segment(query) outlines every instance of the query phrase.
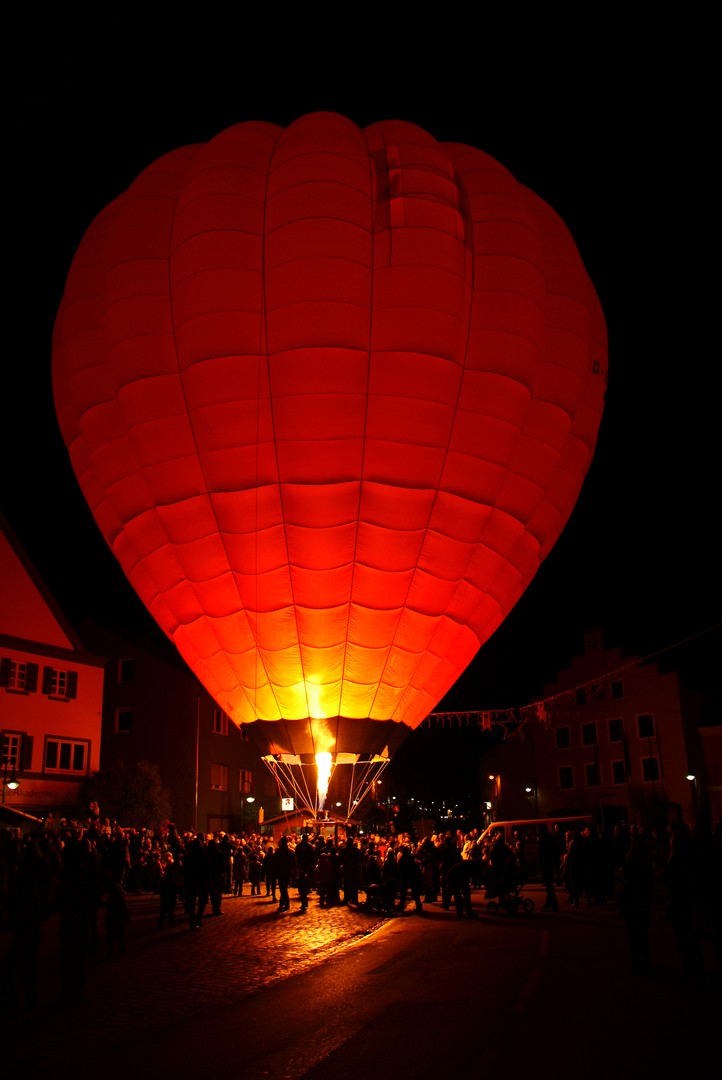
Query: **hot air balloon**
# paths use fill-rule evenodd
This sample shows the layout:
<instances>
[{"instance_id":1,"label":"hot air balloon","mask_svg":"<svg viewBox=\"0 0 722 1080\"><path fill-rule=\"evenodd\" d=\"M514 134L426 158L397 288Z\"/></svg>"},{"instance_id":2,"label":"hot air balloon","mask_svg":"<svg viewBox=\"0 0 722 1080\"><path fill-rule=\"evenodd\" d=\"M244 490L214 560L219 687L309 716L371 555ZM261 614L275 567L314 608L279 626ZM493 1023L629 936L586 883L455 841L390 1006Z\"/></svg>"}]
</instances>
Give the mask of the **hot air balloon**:
<instances>
[{"instance_id":1,"label":"hot air balloon","mask_svg":"<svg viewBox=\"0 0 722 1080\"><path fill-rule=\"evenodd\" d=\"M105 539L143 603L220 706L250 732L283 788L320 813L329 777L346 765L349 807L357 803L406 735L428 715L519 599L558 537L573 508L593 455L603 408L607 365L604 314L576 247L558 214L487 154L466 145L440 143L416 125L385 120L362 130L341 115L316 112L284 128L248 121L156 160L91 223L72 264L55 325L52 374L57 415L78 482Z\"/></svg>"}]
</instances>

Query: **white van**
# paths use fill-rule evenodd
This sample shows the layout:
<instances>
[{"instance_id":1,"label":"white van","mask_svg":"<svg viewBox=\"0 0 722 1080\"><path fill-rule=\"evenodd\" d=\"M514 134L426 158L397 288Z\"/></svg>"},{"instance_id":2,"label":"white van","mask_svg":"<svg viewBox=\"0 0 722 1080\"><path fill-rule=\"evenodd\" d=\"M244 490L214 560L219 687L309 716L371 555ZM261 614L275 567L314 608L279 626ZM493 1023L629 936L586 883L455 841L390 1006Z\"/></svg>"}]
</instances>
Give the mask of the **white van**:
<instances>
[{"instance_id":1,"label":"white van","mask_svg":"<svg viewBox=\"0 0 722 1080\"><path fill-rule=\"evenodd\" d=\"M580 815L545 818L523 819L493 822L483 831L477 843L482 848L493 835L501 832L505 843L510 847L515 849L518 842L518 855L521 868L531 877L539 873L537 853L539 826L544 823L553 834L556 826L563 842L564 834L569 830L581 831L592 824L594 819L592 814L578 814Z\"/></svg>"}]
</instances>

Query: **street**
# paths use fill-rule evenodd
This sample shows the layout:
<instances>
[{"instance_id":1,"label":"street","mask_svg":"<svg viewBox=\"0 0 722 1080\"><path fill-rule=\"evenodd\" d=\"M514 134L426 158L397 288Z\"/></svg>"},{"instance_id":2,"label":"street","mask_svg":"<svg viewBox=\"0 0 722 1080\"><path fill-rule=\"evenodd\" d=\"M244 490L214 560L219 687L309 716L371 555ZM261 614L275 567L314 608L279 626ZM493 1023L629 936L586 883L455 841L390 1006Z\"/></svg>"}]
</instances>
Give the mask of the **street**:
<instances>
[{"instance_id":1,"label":"street","mask_svg":"<svg viewBox=\"0 0 722 1080\"><path fill-rule=\"evenodd\" d=\"M5 1012L4 1061L33 1076L136 1078L227 1070L243 1080L324 1080L381 1076L435 1078L463 1069L479 1075L505 1068L551 1077L568 1068L589 1078L609 1076L632 1064L661 1077L676 1076L691 1060L712 1062L721 998L709 955L707 977L693 984L683 977L669 926L658 903L652 930L653 973L645 977L630 974L624 925L614 906L570 908L560 893L560 914L541 912L541 888L530 884L524 893L536 903L533 915L488 915L482 892L474 892L475 919L460 918L436 904L386 920L341 907L322 911L313 897L307 915L300 915L293 891L291 911L281 915L266 897L224 897L224 916L206 919L200 932L192 933L181 918L175 928L157 929L157 896L129 896L132 914L126 954L106 959L101 914L100 951L90 958L83 1003L64 1009L55 1004L59 988L54 920L44 927L39 1006L34 1010Z\"/></svg>"}]
</instances>

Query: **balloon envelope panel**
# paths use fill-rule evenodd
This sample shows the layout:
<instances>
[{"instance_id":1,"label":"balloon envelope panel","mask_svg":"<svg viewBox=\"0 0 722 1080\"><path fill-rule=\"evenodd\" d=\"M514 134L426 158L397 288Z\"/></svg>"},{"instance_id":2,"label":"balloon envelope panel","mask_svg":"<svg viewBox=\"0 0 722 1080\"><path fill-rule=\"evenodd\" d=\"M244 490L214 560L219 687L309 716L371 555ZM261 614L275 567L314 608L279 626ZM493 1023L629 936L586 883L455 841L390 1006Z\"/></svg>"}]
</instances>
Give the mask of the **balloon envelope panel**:
<instances>
[{"instance_id":1,"label":"balloon envelope panel","mask_svg":"<svg viewBox=\"0 0 722 1080\"><path fill-rule=\"evenodd\" d=\"M286 129L259 122L238 124L203 145L184 147L155 162L91 224L71 268L54 332L53 375L57 415L79 483L104 536L142 601L213 696L235 721L306 721L313 740L327 718L368 719L414 728L430 712L517 601L553 545L572 511L594 450L603 407L607 361L604 315L571 236L555 212L482 150L439 142L415 125L392 121L361 129L335 113L305 115Z\"/></svg>"}]
</instances>

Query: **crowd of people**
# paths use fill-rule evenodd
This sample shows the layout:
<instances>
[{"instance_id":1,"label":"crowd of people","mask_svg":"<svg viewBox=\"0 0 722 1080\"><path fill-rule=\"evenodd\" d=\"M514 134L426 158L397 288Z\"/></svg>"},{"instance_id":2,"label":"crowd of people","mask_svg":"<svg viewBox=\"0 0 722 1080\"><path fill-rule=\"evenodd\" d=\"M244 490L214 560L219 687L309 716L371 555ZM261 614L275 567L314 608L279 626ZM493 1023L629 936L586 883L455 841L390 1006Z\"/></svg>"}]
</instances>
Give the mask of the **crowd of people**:
<instances>
[{"instance_id":1,"label":"crowd of people","mask_svg":"<svg viewBox=\"0 0 722 1080\"><path fill-rule=\"evenodd\" d=\"M655 890L666 890L666 917L671 920L685 970L693 973L702 967L701 937L711 938L719 963L722 938L722 830L703 818L694 829L682 826L655 832L620 825L608 836L593 827L562 833L540 825L506 843L500 831L483 837L478 830L441 832L418 840L412 834L328 836L317 830L281 836L181 831L171 822L156 829L132 829L90 818L86 823L66 822L24 837L15 829L0 830L0 926L8 931L9 945L2 960L2 994L32 1007L36 999L36 963L43 920L51 913L59 914L61 977L69 1001L81 999L87 953L101 948L99 924L106 926L103 945L108 956L125 951L129 893L158 895L158 928L184 923L196 932L207 918L224 914L223 904L233 897L258 897L286 912L294 901L303 915L312 899L321 909L343 905L390 915L436 903L465 919L478 916L471 899L476 889L484 899L503 898L521 889L531 864L545 887L544 911L558 912L565 896L569 907L616 902L629 931L630 957L636 971L649 966L649 931Z\"/></svg>"}]
</instances>

